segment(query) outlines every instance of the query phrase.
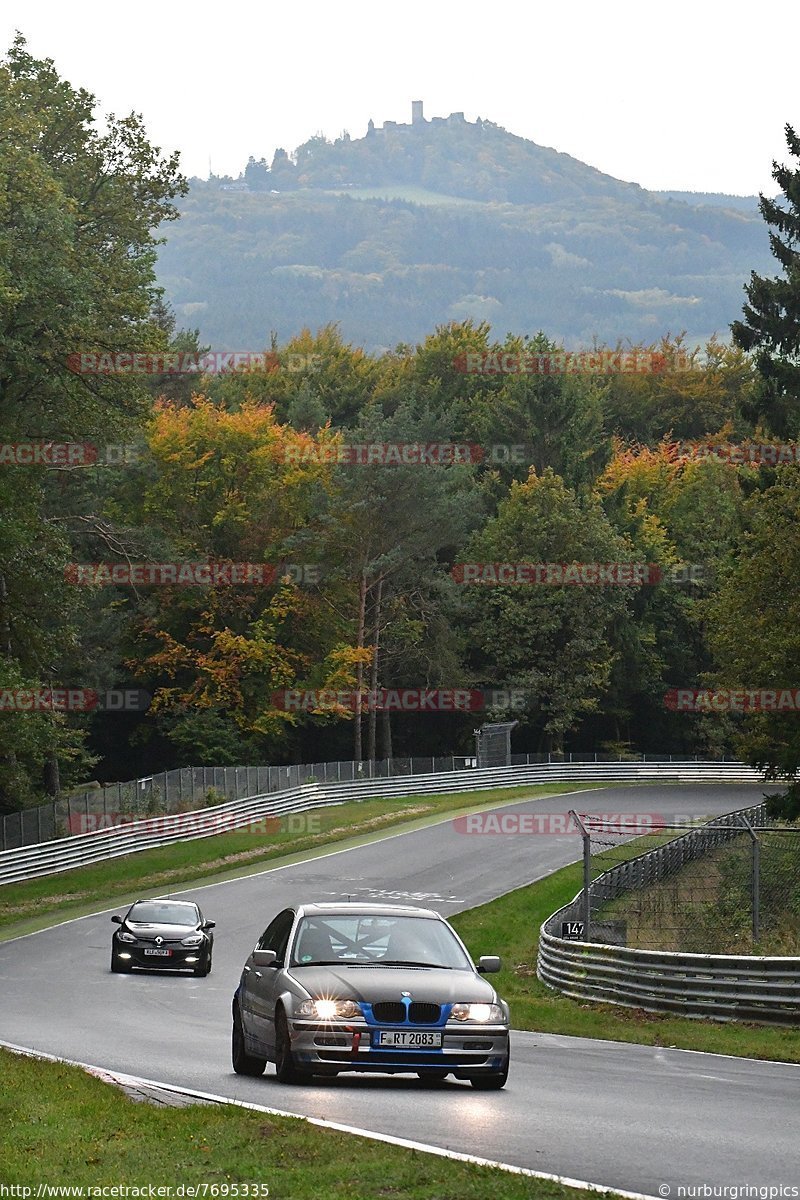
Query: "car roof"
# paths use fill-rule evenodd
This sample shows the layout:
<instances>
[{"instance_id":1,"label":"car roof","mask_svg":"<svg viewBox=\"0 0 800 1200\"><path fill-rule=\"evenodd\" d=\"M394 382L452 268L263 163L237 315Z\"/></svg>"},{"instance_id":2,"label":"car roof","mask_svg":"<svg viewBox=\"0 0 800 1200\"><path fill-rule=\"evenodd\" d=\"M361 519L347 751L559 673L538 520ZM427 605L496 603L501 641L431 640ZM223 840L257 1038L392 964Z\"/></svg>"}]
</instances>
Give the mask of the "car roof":
<instances>
[{"instance_id":1,"label":"car roof","mask_svg":"<svg viewBox=\"0 0 800 1200\"><path fill-rule=\"evenodd\" d=\"M198 910L198 905L192 901L188 901L178 900L167 897L146 897L132 902L135 904L153 903L166 904L177 906L188 906Z\"/></svg>"},{"instance_id":2,"label":"car roof","mask_svg":"<svg viewBox=\"0 0 800 1200\"><path fill-rule=\"evenodd\" d=\"M329 915L345 915L410 916L427 919L442 920L440 914L432 910L420 907L362 902L323 902L297 905L298 916Z\"/></svg>"}]
</instances>

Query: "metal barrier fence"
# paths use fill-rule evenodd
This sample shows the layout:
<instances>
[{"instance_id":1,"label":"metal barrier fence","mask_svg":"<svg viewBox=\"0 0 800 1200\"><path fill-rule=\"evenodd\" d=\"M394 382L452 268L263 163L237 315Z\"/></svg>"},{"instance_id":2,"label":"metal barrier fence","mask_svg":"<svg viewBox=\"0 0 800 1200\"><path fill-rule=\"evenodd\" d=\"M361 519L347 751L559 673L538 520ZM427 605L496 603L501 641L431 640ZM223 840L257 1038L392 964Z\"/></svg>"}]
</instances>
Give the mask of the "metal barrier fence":
<instances>
[{"instance_id":1,"label":"metal barrier fence","mask_svg":"<svg viewBox=\"0 0 800 1200\"><path fill-rule=\"evenodd\" d=\"M162 772L132 781L117 783L66 796L50 804L6 815L0 821L0 850L14 849L89 831L102 821L128 819L189 811L205 804L213 805L250 796L284 791L311 782L339 782L459 769L469 765L470 759L449 756L445 758L399 758L379 761L314 763L283 766L255 766L191 767Z\"/></svg>"},{"instance_id":2,"label":"metal barrier fence","mask_svg":"<svg viewBox=\"0 0 800 1200\"><path fill-rule=\"evenodd\" d=\"M337 784L308 784L276 794L258 795L191 812L150 818L0 853L0 885L62 871L149 848L202 837L250 825L269 815L297 812L367 798L397 798L504 787L572 782L651 781L680 782L760 782L763 776L754 769L737 763L665 762L647 763L559 763L376 778Z\"/></svg>"},{"instance_id":3,"label":"metal barrier fence","mask_svg":"<svg viewBox=\"0 0 800 1200\"><path fill-rule=\"evenodd\" d=\"M162 772L136 780L111 784L66 796L54 802L0 817L0 850L20 848L91 830L93 818L134 818L187 811L208 804L215 804L294 788L309 782L342 783L365 779L440 773L478 766L475 757L450 755L442 757L419 756L373 761L352 761L266 766L191 767ZM511 766L559 763L610 763L623 761L617 756L594 753L569 755L563 756L540 754L512 755ZM652 764L688 761L679 755L628 756L625 760Z\"/></svg>"},{"instance_id":4,"label":"metal barrier fence","mask_svg":"<svg viewBox=\"0 0 800 1200\"><path fill-rule=\"evenodd\" d=\"M658 1012L673 1012L691 1016L785 1024L800 1024L800 958L795 956L691 953L642 949L616 944L627 933L608 911L620 897L652 888L698 859L748 835L750 825L757 846L764 835L765 805L759 805L727 814L650 851L615 865L592 882L588 877L584 856L584 886L572 901L552 915L541 927L537 971L542 982L575 999L601 1001ZM758 871L760 857L756 853L752 859Z\"/></svg>"}]
</instances>

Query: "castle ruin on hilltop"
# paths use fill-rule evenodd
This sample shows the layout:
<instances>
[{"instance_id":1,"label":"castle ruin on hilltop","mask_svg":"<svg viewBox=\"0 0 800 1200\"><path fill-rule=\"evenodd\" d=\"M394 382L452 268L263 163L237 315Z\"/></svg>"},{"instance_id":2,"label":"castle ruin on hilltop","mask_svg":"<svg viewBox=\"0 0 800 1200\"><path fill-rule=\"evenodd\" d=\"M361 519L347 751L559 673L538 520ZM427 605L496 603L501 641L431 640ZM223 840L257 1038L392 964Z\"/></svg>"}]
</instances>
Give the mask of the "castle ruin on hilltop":
<instances>
[{"instance_id":1,"label":"castle ruin on hilltop","mask_svg":"<svg viewBox=\"0 0 800 1200\"><path fill-rule=\"evenodd\" d=\"M404 128L412 128L427 125L452 125L465 123L464 111L451 113L447 118L441 117L434 117L430 119L426 119L423 114L423 100L412 100L411 105L411 123L407 123L385 120L381 130L377 129L372 119L368 120L367 137L378 132L394 130Z\"/></svg>"}]
</instances>

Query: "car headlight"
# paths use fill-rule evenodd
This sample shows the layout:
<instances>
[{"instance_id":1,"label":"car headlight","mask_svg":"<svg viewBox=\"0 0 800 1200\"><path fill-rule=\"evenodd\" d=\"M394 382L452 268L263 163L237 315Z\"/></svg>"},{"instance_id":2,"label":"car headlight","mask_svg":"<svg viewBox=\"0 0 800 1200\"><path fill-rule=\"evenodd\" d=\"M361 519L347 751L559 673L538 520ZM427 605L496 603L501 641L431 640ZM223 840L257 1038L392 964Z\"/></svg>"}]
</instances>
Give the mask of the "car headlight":
<instances>
[{"instance_id":1,"label":"car headlight","mask_svg":"<svg viewBox=\"0 0 800 1200\"><path fill-rule=\"evenodd\" d=\"M134 943L137 939L129 932L121 930L117 932L117 937L120 942L127 943Z\"/></svg>"},{"instance_id":2,"label":"car headlight","mask_svg":"<svg viewBox=\"0 0 800 1200\"><path fill-rule=\"evenodd\" d=\"M181 939L181 944L184 946L199 946L203 941L203 934L198 932L190 935L185 938Z\"/></svg>"},{"instance_id":3,"label":"car headlight","mask_svg":"<svg viewBox=\"0 0 800 1200\"><path fill-rule=\"evenodd\" d=\"M339 1020L348 1020L363 1015L360 1005L353 1000L309 999L300 1003L297 1012L298 1016L324 1021Z\"/></svg>"},{"instance_id":4,"label":"car headlight","mask_svg":"<svg viewBox=\"0 0 800 1200\"><path fill-rule=\"evenodd\" d=\"M498 1004L475 1003L457 1003L452 1006L451 1014L448 1020L462 1022L472 1022L489 1024L506 1022L502 1008Z\"/></svg>"}]
</instances>

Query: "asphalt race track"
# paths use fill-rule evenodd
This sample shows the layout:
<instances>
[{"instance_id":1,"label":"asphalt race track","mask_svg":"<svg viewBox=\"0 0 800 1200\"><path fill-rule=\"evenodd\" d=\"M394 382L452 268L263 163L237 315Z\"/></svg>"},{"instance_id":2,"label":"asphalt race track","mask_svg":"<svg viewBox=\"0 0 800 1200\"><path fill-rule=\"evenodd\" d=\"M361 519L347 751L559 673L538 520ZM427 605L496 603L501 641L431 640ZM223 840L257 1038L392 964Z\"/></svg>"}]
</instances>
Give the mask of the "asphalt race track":
<instances>
[{"instance_id":1,"label":"asphalt race track","mask_svg":"<svg viewBox=\"0 0 800 1200\"><path fill-rule=\"evenodd\" d=\"M110 974L111 910L0 945L0 1037L8 1042L129 1074L323 1118L498 1161L632 1191L679 1198L678 1186L800 1185L800 1066L523 1032L512 1034L512 1066L508 1086L499 1093L480 1093L460 1081L424 1088L415 1077L344 1076L298 1088L278 1085L270 1068L262 1080L234 1076L230 1064L230 1003L245 957L272 916L291 902L353 898L418 903L451 915L540 877L581 856L577 835L467 836L445 823L211 887L186 890L217 923L213 973L206 979L166 974ZM764 788L747 785L652 786L611 788L504 806L504 811L627 813L717 814L758 801Z\"/></svg>"}]
</instances>

